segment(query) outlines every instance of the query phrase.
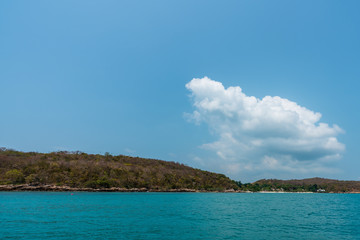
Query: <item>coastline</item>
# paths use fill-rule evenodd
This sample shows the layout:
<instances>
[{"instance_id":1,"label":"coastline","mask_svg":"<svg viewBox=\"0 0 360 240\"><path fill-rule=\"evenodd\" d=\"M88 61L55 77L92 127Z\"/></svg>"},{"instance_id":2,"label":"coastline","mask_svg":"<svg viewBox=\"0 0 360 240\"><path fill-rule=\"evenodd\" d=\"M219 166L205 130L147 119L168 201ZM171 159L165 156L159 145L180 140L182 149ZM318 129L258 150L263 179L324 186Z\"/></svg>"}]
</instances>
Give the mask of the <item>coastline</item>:
<instances>
[{"instance_id":1,"label":"coastline","mask_svg":"<svg viewBox=\"0 0 360 240\"><path fill-rule=\"evenodd\" d=\"M37 186L26 184L22 184L20 185L0 185L0 192L10 191L19 192L29 191L58 192L175 192L173 193L180 192L187 192L210 193L304 193L302 194L309 193L318 193L316 192L297 192L275 191L260 191L256 192L248 191L243 191L239 190L229 189L223 191L215 190L201 190L184 188L174 189L158 189L136 188L121 188L117 187L107 188L82 188L65 186L47 185L35 185ZM343 193L356 194L360 194L360 192L326 192L329 193Z\"/></svg>"},{"instance_id":2,"label":"coastline","mask_svg":"<svg viewBox=\"0 0 360 240\"><path fill-rule=\"evenodd\" d=\"M239 192L232 189L221 191L215 191L191 189L186 188L172 189L158 189L136 188L121 188L117 187L105 188L82 188L65 186L47 185L35 185L37 186L26 184L19 185L0 185L0 192L5 191L39 191L62 192Z\"/></svg>"}]
</instances>

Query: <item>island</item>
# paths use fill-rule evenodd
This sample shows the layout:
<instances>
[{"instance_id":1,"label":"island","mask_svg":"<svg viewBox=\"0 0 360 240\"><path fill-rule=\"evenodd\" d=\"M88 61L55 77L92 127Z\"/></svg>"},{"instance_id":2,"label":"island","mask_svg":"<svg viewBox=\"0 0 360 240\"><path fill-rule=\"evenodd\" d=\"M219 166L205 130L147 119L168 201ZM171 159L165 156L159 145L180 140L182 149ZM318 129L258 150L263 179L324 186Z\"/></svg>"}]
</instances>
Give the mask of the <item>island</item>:
<instances>
[{"instance_id":1,"label":"island","mask_svg":"<svg viewBox=\"0 0 360 240\"><path fill-rule=\"evenodd\" d=\"M0 191L98 191L121 192L292 192L303 193L307 192L316 193L360 193L360 181L344 181L321 178L313 178L298 180L263 179L252 183L245 183L233 180L223 174L215 173L193 168L180 163L120 155L114 156L108 153L102 154L89 154L78 151L74 152L61 151L48 153L24 152L4 148L0 148Z\"/></svg>"},{"instance_id":2,"label":"island","mask_svg":"<svg viewBox=\"0 0 360 240\"><path fill-rule=\"evenodd\" d=\"M0 191L13 191L11 190L24 191L137 191L185 192L204 191L233 191L238 190L237 183L224 175L192 168L183 164L173 162L120 155L116 156L106 153L104 155L96 154L89 154L77 151L73 152L62 151L49 153L25 152L16 151L11 149L0 148Z\"/></svg>"}]
</instances>

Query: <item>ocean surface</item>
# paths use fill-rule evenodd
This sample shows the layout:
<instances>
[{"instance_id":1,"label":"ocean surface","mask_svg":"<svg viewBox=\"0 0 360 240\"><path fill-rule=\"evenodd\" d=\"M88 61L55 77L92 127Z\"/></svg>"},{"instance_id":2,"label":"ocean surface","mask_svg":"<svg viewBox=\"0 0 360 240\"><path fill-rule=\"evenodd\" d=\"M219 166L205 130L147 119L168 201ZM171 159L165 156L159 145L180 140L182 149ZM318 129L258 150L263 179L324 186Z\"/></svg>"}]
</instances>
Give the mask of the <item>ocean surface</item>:
<instances>
[{"instance_id":1,"label":"ocean surface","mask_svg":"<svg viewBox=\"0 0 360 240\"><path fill-rule=\"evenodd\" d=\"M0 239L141 239L174 239L178 240L187 239L325 239L360 239L360 194L308 194L286 193L94 193L76 192L72 193L40 192L0 192Z\"/></svg>"}]
</instances>

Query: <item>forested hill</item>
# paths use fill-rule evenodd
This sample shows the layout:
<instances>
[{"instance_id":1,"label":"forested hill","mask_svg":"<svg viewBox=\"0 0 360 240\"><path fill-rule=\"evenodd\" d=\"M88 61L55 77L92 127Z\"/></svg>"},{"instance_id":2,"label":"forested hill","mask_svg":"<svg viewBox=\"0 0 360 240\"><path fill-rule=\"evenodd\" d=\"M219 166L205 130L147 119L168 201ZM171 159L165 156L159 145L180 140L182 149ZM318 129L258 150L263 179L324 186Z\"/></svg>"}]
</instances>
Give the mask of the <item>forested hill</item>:
<instances>
[{"instance_id":1,"label":"forested hill","mask_svg":"<svg viewBox=\"0 0 360 240\"><path fill-rule=\"evenodd\" d=\"M59 152L47 153L23 152L0 148L0 185L22 185L28 187L24 189L31 189L30 186L42 186L47 185L76 188L99 189L135 189L160 191L187 190L224 191L230 189L237 189L236 183L224 175L192 168L179 163L125 156L121 155L117 156L113 156L109 154L101 155L88 154L80 152Z\"/></svg>"},{"instance_id":2,"label":"forested hill","mask_svg":"<svg viewBox=\"0 0 360 240\"><path fill-rule=\"evenodd\" d=\"M360 181L345 181L329 179L321 178L307 178L309 179L293 180L264 179L259 180L247 186L247 189L253 191L275 191L300 192L308 191L311 192L332 192L336 193L353 192L360 192ZM246 185L241 188L246 189Z\"/></svg>"}]
</instances>

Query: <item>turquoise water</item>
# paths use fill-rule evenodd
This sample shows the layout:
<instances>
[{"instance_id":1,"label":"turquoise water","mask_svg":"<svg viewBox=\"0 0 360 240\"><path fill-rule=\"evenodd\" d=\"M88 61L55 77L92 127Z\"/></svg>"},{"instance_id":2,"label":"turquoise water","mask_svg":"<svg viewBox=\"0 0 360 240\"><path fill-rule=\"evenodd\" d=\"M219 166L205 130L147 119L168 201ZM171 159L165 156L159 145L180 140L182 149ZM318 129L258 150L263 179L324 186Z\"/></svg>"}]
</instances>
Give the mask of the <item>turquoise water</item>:
<instances>
[{"instance_id":1,"label":"turquoise water","mask_svg":"<svg viewBox=\"0 0 360 240\"><path fill-rule=\"evenodd\" d=\"M360 239L360 194L299 194L285 193L281 194L251 193L246 194L232 193L76 193L28 192L0 192L0 239L174 239L178 240L185 239L334 239Z\"/></svg>"}]
</instances>

